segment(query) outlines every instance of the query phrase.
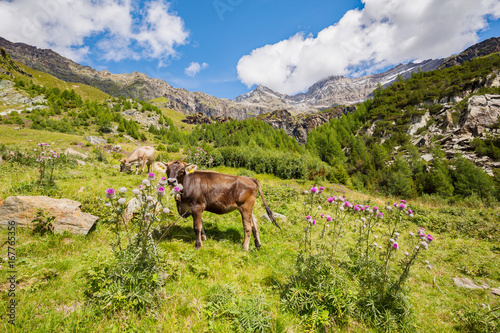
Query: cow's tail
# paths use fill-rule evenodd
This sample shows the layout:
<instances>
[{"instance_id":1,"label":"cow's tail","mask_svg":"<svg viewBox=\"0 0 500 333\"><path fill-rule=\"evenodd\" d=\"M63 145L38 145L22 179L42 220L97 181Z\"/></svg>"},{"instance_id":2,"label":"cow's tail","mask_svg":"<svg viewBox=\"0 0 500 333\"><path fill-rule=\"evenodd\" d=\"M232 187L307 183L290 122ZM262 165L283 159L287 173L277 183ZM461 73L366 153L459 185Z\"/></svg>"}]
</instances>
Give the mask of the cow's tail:
<instances>
[{"instance_id":1,"label":"cow's tail","mask_svg":"<svg viewBox=\"0 0 500 333\"><path fill-rule=\"evenodd\" d=\"M277 226L281 231L281 227L280 227L275 219L271 210L267 204L264 197L261 187L260 183L257 179L253 178L252 179L253 181L257 186L261 197L268 216L275 226Z\"/></svg>"}]
</instances>

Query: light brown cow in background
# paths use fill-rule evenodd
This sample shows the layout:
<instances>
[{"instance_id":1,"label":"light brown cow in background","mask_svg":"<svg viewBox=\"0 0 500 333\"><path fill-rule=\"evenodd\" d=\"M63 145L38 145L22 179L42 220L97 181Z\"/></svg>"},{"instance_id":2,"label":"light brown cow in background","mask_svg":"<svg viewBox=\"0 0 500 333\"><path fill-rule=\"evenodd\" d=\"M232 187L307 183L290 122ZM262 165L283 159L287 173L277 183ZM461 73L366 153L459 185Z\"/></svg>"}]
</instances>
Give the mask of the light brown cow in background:
<instances>
[{"instance_id":1,"label":"light brown cow in background","mask_svg":"<svg viewBox=\"0 0 500 333\"><path fill-rule=\"evenodd\" d=\"M136 176L139 170L139 165L141 168L141 174L142 174L146 165L147 165L149 174L151 166L154 162L155 155L155 151L154 147L146 146L136 147L128 158L122 160L120 167L120 172L127 172L132 171L132 166L135 165L136 167Z\"/></svg>"}]
</instances>

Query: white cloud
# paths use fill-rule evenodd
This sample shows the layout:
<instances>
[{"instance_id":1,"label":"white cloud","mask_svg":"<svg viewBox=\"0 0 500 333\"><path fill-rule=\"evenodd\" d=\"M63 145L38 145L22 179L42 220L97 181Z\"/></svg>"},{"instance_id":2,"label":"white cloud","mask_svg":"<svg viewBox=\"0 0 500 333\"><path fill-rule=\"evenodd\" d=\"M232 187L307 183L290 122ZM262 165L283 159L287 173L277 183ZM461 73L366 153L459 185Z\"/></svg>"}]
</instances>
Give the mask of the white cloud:
<instances>
[{"instance_id":1,"label":"white cloud","mask_svg":"<svg viewBox=\"0 0 500 333\"><path fill-rule=\"evenodd\" d=\"M205 62L200 65L198 62L191 62L189 66L186 68L185 69L185 74L191 77L193 77L197 75L201 70L207 68L208 66L207 62L206 64Z\"/></svg>"},{"instance_id":2,"label":"white cloud","mask_svg":"<svg viewBox=\"0 0 500 333\"><path fill-rule=\"evenodd\" d=\"M255 49L249 54L242 57L238 62L237 69L240 80L249 87L255 84L260 84L282 93L293 94L303 91L316 82L332 75L358 76L373 73L388 66L410 61L419 61L427 59L445 57L460 51L478 41L478 32L488 27L487 17L498 19L500 15L500 0L421 0L363 0L364 8L351 10L346 13L340 21L319 32L317 36L306 36L300 33L280 42Z\"/></svg>"},{"instance_id":3,"label":"white cloud","mask_svg":"<svg viewBox=\"0 0 500 333\"><path fill-rule=\"evenodd\" d=\"M133 0L97 0L93 1L57 0L17 0L15 1L0 1L0 35L13 42L22 42L42 48L50 48L76 61L82 60L91 52L95 52L105 60L139 59L143 58L158 59L160 63L176 55L176 47L187 43L189 33L185 28L183 21L177 14L170 11L169 4L159 0L146 0L140 9ZM91 48L95 42L96 49Z\"/></svg>"}]
</instances>

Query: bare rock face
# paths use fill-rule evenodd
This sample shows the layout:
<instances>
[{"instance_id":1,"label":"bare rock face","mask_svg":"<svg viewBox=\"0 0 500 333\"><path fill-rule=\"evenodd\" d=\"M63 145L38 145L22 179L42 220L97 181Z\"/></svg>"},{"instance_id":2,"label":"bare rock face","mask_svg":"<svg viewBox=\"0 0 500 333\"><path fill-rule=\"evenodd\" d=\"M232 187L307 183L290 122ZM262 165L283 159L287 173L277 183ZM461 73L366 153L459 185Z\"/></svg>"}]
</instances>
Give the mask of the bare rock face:
<instances>
[{"instance_id":1,"label":"bare rock face","mask_svg":"<svg viewBox=\"0 0 500 333\"><path fill-rule=\"evenodd\" d=\"M468 102L468 108L462 127L462 132L467 133L467 132L477 136L483 132L485 128L489 128L498 123L500 115L500 95L491 95L487 94L485 95L476 95L471 97Z\"/></svg>"},{"instance_id":2,"label":"bare rock face","mask_svg":"<svg viewBox=\"0 0 500 333\"><path fill-rule=\"evenodd\" d=\"M84 159L84 160L88 158L88 156L75 150L71 148L67 148L64 153L66 155L70 155L74 156L78 158Z\"/></svg>"},{"instance_id":3,"label":"bare rock face","mask_svg":"<svg viewBox=\"0 0 500 333\"><path fill-rule=\"evenodd\" d=\"M60 232L67 231L74 234L86 235L99 218L99 217L81 211L81 203L68 199L56 199L45 196L13 196L7 198L0 207L0 227L8 227L9 221L15 221L18 226L29 226L36 216L38 209L48 212L54 218L53 222L54 232Z\"/></svg>"}]
</instances>

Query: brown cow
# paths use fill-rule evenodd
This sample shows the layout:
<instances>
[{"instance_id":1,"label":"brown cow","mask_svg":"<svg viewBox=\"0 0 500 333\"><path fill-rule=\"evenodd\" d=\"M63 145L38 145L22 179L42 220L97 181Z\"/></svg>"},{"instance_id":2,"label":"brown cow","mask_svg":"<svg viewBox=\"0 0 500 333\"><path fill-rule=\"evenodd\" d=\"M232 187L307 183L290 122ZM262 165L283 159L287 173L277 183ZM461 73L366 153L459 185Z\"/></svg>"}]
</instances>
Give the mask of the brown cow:
<instances>
[{"instance_id":1,"label":"brown cow","mask_svg":"<svg viewBox=\"0 0 500 333\"><path fill-rule=\"evenodd\" d=\"M184 217L192 215L194 229L196 236L196 249L202 248L202 240L206 240L205 232L202 223L202 214L204 210L218 214L225 214L238 209L242 217L244 232L243 248L247 251L249 247L250 233L253 233L255 245L258 250L261 246L257 221L253 214L253 210L258 189L268 215L275 225L280 228L273 216L272 212L266 203L258 180L250 177L228 175L210 171L195 171L197 166L181 161L172 161L167 163L167 182L169 186L178 186L182 184L182 193L176 196L176 203L179 214Z\"/></svg>"},{"instance_id":2,"label":"brown cow","mask_svg":"<svg viewBox=\"0 0 500 333\"><path fill-rule=\"evenodd\" d=\"M120 166L120 172L127 172L132 171L132 166L136 164L136 176L139 170L139 166L141 166L141 174L142 174L146 165L147 165L148 169L148 173L150 172L150 168L154 161L155 155L155 148L148 146L142 146L134 149L130 156L126 159L122 159Z\"/></svg>"}]
</instances>

